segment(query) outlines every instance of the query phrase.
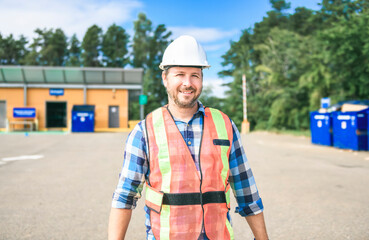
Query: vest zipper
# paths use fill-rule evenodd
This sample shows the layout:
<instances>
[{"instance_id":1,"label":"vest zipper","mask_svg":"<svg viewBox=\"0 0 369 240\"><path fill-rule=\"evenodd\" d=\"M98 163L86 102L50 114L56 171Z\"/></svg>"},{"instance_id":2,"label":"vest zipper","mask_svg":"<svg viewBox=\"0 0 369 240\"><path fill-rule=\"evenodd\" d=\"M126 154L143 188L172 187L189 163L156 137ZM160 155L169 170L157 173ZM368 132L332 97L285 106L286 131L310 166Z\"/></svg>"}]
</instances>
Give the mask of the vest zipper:
<instances>
[{"instance_id":1,"label":"vest zipper","mask_svg":"<svg viewBox=\"0 0 369 240\"><path fill-rule=\"evenodd\" d=\"M204 234L207 234L205 233L204 218L204 211L202 195L202 181L203 177L201 167L201 154L202 142L204 131L205 118L205 114L204 112L203 119L202 130L201 135L199 151L199 162L200 180L200 202L203 214L202 215L202 224L200 236L202 232L202 229L204 229Z\"/></svg>"}]
</instances>

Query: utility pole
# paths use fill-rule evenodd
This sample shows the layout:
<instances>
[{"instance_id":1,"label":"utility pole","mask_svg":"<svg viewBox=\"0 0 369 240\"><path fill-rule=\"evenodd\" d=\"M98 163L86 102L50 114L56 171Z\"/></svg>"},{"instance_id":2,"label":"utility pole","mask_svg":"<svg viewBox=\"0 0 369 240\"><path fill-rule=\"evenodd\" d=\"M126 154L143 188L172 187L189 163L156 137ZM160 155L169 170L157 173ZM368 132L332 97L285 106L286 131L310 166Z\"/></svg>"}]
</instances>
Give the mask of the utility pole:
<instances>
[{"instance_id":1,"label":"utility pole","mask_svg":"<svg viewBox=\"0 0 369 240\"><path fill-rule=\"evenodd\" d=\"M243 99L243 120L242 124L241 133L243 133L244 134L249 132L250 130L250 124L247 119L247 100L246 83L246 76L244 73L242 76L242 81Z\"/></svg>"}]
</instances>

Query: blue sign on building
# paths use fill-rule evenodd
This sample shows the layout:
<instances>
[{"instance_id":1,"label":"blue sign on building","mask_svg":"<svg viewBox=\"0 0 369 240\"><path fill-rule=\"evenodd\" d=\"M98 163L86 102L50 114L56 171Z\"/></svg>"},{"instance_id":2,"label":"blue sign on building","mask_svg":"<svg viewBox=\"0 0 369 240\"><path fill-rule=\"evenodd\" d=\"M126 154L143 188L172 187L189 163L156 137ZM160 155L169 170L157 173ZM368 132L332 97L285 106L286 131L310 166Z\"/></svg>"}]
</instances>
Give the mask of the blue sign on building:
<instances>
[{"instance_id":1,"label":"blue sign on building","mask_svg":"<svg viewBox=\"0 0 369 240\"><path fill-rule=\"evenodd\" d=\"M13 108L13 117L16 118L35 118L36 116L36 109L34 108Z\"/></svg>"},{"instance_id":2,"label":"blue sign on building","mask_svg":"<svg viewBox=\"0 0 369 240\"><path fill-rule=\"evenodd\" d=\"M64 94L64 89L49 89L49 95L54 96L63 96Z\"/></svg>"},{"instance_id":3,"label":"blue sign on building","mask_svg":"<svg viewBox=\"0 0 369 240\"><path fill-rule=\"evenodd\" d=\"M330 98L328 97L324 97L326 98L321 98L321 108L329 108L330 106Z\"/></svg>"}]
</instances>

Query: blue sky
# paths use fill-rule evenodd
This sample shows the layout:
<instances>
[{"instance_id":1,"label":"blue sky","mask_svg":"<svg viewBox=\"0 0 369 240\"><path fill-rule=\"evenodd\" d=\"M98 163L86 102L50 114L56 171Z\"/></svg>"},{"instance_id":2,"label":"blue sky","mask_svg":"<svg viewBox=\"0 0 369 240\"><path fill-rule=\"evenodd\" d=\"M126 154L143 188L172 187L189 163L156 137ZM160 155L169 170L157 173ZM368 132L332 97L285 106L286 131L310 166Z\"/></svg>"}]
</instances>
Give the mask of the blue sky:
<instances>
[{"instance_id":1,"label":"blue sky","mask_svg":"<svg viewBox=\"0 0 369 240\"><path fill-rule=\"evenodd\" d=\"M238 41L241 31L247 28L252 28L255 22L259 22L271 8L269 0L233 0L229 1L221 0L204 1L200 0L173 1L167 0L105 0L101 1L93 0L11 0L0 0L0 33L5 37L11 33L17 37L22 33L30 40L34 35L33 31L37 28L62 28L69 37L76 33L81 42L85 32L91 25L96 24L106 30L111 24L115 23L125 28L128 33L133 37L133 23L137 18L138 12L144 12L154 25L165 24L168 29L172 31L174 38L184 34L190 34L197 38L204 47L207 53L209 63L213 66L208 70L204 70L204 84L207 86L211 85L214 93L218 96L223 96L224 89L221 84L230 79L221 79L216 75L221 69L222 55L229 49L230 41ZM322 0L291 0L291 11L297 7L302 6L315 10L319 9L318 3Z\"/></svg>"}]
</instances>

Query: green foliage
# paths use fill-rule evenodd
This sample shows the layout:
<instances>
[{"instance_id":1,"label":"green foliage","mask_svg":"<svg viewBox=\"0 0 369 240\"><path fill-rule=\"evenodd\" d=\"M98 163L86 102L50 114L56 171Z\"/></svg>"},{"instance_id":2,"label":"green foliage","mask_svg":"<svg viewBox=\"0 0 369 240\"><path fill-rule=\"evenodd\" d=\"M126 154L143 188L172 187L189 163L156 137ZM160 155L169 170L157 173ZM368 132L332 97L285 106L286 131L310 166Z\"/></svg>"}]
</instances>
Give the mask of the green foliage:
<instances>
[{"instance_id":1,"label":"green foliage","mask_svg":"<svg viewBox=\"0 0 369 240\"><path fill-rule=\"evenodd\" d=\"M148 54L150 43L150 34L152 30L152 22L148 19L144 13L139 13L138 18L139 19L134 22L134 29L135 33L133 38L132 51L133 59L131 65L136 68L147 68L148 64Z\"/></svg>"},{"instance_id":2,"label":"green foliage","mask_svg":"<svg viewBox=\"0 0 369 240\"><path fill-rule=\"evenodd\" d=\"M129 119L132 120L139 120L140 118L140 111L139 98L141 91L139 90L129 90Z\"/></svg>"},{"instance_id":3,"label":"green foliage","mask_svg":"<svg viewBox=\"0 0 369 240\"><path fill-rule=\"evenodd\" d=\"M18 40L14 39L12 34L5 38L3 38L0 33L0 64L3 65L16 65L21 64L23 60L28 51L27 51L26 47L27 41L25 37L21 35Z\"/></svg>"},{"instance_id":4,"label":"green foliage","mask_svg":"<svg viewBox=\"0 0 369 240\"><path fill-rule=\"evenodd\" d=\"M82 65L81 56L81 48L80 43L76 35L74 34L70 40L69 44L68 53L69 54L68 57L66 64L66 66L72 66L79 67Z\"/></svg>"},{"instance_id":5,"label":"green foliage","mask_svg":"<svg viewBox=\"0 0 369 240\"><path fill-rule=\"evenodd\" d=\"M230 89L226 94L225 105L226 111L235 121L239 125L241 121L242 108L241 75L246 74L247 78L248 110L248 117L252 128L259 129L308 129L309 125L308 120L309 111L319 109L321 97L330 97L333 103L344 100L356 99L361 100L369 97L369 26L369 6L368 1L356 0L322 0L320 11L314 11L304 8L297 8L293 14L286 14L285 10L289 8L289 3L282 0L271 0L273 11L268 12L266 17L260 22L255 24L254 28L243 31L239 41L231 42L230 48L223 57L223 65L225 69L218 74L222 76L232 76L234 80L228 84Z\"/></svg>"},{"instance_id":6,"label":"green foliage","mask_svg":"<svg viewBox=\"0 0 369 240\"><path fill-rule=\"evenodd\" d=\"M86 67L98 67L102 65L100 59L100 54L102 39L102 29L96 25L92 25L94 26L89 27L83 39L82 44L83 51L82 53L83 65Z\"/></svg>"},{"instance_id":7,"label":"green foliage","mask_svg":"<svg viewBox=\"0 0 369 240\"><path fill-rule=\"evenodd\" d=\"M158 67L161 61L165 49L170 42L169 37L171 36L171 32L166 29L165 25L161 24L156 27L153 27L151 22L144 13L140 13L137 20L134 23L135 34L134 34L132 47L133 51L133 57L131 65L134 67L144 69L143 88L143 93L148 96L148 102L145 106L145 114L146 114L161 106L167 102L167 96L165 88L162 82L161 74L162 72Z\"/></svg>"},{"instance_id":8,"label":"green foliage","mask_svg":"<svg viewBox=\"0 0 369 240\"><path fill-rule=\"evenodd\" d=\"M223 109L224 105L223 99L219 98L215 96L212 90L212 86L210 85L208 86L203 88L202 92L199 99L204 106L206 107L210 107L218 109Z\"/></svg>"},{"instance_id":9,"label":"green foliage","mask_svg":"<svg viewBox=\"0 0 369 240\"><path fill-rule=\"evenodd\" d=\"M369 94L369 41L369 11L367 10L360 14L356 14L350 15L349 20L345 16L340 17L338 21L332 24L332 27L322 32L318 36L320 40L326 44L324 49L327 53L326 62L330 64L331 74L335 81L335 87L342 90L336 93L341 100L350 99L363 99L368 98Z\"/></svg>"},{"instance_id":10,"label":"green foliage","mask_svg":"<svg viewBox=\"0 0 369 240\"><path fill-rule=\"evenodd\" d=\"M97 24L89 27L86 32L81 43L75 34L68 40L62 29L35 29L36 36L28 47L27 40L22 36L17 40L11 35L5 38L0 33L0 64L5 65L17 65L21 64L30 65L37 65L89 67L118 67L123 68L129 64L135 68L143 68L144 72L143 81L143 94L148 95L148 103L145 107L145 112L147 113L161 106L167 102L167 96L166 91L163 85L161 75L162 71L158 67L160 63L165 49L170 42L171 32L167 30L164 24L153 26L151 21L147 18L145 14L140 13L137 20L134 23L134 33L133 40L130 46L129 37L124 28L113 23L104 34L102 30ZM129 113L130 119L139 119L139 108L137 92L130 91L130 100ZM128 51L131 46L131 52Z\"/></svg>"},{"instance_id":11,"label":"green foliage","mask_svg":"<svg viewBox=\"0 0 369 240\"><path fill-rule=\"evenodd\" d=\"M31 49L25 57L25 59L21 62L27 65L55 66L64 66L67 55L67 38L62 29L55 29L57 30L49 29L35 29L36 36L33 40L32 44L30 45Z\"/></svg>"},{"instance_id":12,"label":"green foliage","mask_svg":"<svg viewBox=\"0 0 369 240\"><path fill-rule=\"evenodd\" d=\"M122 27L112 24L108 29L106 33L104 34L102 44L102 51L104 55L103 61L107 67L122 67L126 66L129 62L127 45L129 40L129 36Z\"/></svg>"},{"instance_id":13,"label":"green foliage","mask_svg":"<svg viewBox=\"0 0 369 240\"><path fill-rule=\"evenodd\" d=\"M248 118L252 129L269 129L304 130L309 128L309 111L319 109L321 97L330 97L332 103L355 99L359 100L368 99L369 93L369 2L365 0L322 0L318 11L300 7L290 13L290 3L284 0L270 0L272 8L263 19L251 28L243 30L239 40L230 42L230 49L222 56L224 69L218 75L222 77L230 77L234 79L225 84L229 89L224 100L213 95L210 87L204 88L200 100L207 106L219 108L229 115L239 127L243 119L242 94L242 75L247 77L247 94ZM0 64L7 65L92 66L122 67L129 66L144 69L143 94L148 95L148 103L145 107L145 114L166 103L167 95L162 82L161 71L158 67L165 49L170 42L171 32L162 24L154 26L144 13L140 13L134 24L133 42L129 42L129 36L123 28L113 23L104 34L101 28L96 25L91 26L84 35L82 45L74 34L69 40L61 29L35 29L36 37L28 44L28 40L21 35L17 40L12 35L6 36L0 35ZM129 119L139 119L138 91L130 91Z\"/></svg>"},{"instance_id":14,"label":"green foliage","mask_svg":"<svg viewBox=\"0 0 369 240\"><path fill-rule=\"evenodd\" d=\"M290 3L286 3L286 1L284 0L270 0L270 4L271 3L273 8L278 12L283 12L281 11L289 9L291 4Z\"/></svg>"}]
</instances>

